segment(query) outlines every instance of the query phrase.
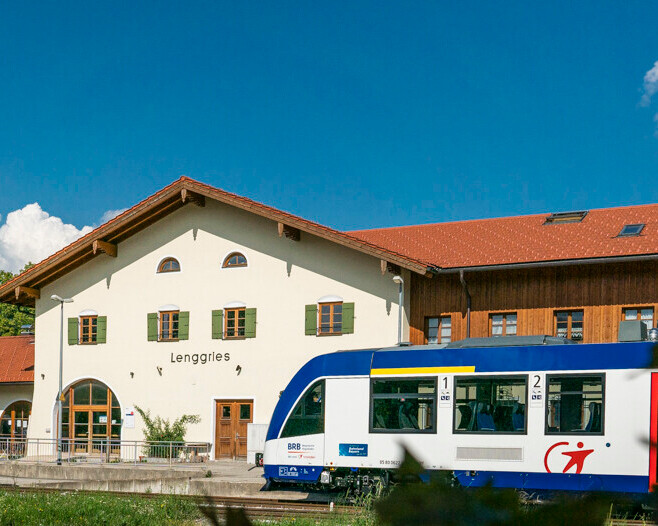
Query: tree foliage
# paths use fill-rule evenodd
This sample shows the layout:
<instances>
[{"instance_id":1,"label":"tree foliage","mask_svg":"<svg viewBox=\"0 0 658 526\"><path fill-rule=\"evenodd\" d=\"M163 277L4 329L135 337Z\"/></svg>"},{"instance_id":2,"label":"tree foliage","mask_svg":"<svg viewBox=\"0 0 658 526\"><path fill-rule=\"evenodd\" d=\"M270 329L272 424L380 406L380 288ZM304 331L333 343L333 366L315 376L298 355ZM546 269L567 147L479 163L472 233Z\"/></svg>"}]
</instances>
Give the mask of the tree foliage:
<instances>
[{"instance_id":1,"label":"tree foliage","mask_svg":"<svg viewBox=\"0 0 658 526\"><path fill-rule=\"evenodd\" d=\"M0 303L0 336L20 335L22 325L34 325L34 309L7 304ZM0 270L0 285L4 284L15 277L13 273ZM23 272L34 265L29 263L20 271Z\"/></svg>"},{"instance_id":2,"label":"tree foliage","mask_svg":"<svg viewBox=\"0 0 658 526\"><path fill-rule=\"evenodd\" d=\"M145 426L143 430L146 441L153 442L159 441L172 442L184 442L188 424L198 424L201 420L200 415L183 415L172 422L168 419L164 419L159 416L152 417L149 410L145 411L136 405L135 408L142 418Z\"/></svg>"}]
</instances>

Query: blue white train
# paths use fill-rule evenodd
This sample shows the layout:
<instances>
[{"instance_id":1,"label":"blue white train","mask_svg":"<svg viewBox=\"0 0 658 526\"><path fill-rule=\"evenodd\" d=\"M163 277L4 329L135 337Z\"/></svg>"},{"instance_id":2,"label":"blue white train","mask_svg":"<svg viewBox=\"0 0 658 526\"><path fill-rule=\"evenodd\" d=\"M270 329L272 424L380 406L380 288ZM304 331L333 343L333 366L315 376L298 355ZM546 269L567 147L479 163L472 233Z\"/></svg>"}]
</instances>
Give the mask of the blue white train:
<instances>
[{"instance_id":1,"label":"blue white train","mask_svg":"<svg viewBox=\"0 0 658 526\"><path fill-rule=\"evenodd\" d=\"M656 483L658 466L655 442L658 437L658 370L646 368L653 362L653 342L569 345L571 341L547 337L516 337L511 345L508 338L466 340L446 345L413 346L338 352L313 358L298 371L281 395L268 429L264 453L264 476L271 481L334 487L366 487L379 482L386 484L408 448L427 470L449 470L463 486L511 487L528 490L564 490L645 493Z\"/></svg>"}]
</instances>

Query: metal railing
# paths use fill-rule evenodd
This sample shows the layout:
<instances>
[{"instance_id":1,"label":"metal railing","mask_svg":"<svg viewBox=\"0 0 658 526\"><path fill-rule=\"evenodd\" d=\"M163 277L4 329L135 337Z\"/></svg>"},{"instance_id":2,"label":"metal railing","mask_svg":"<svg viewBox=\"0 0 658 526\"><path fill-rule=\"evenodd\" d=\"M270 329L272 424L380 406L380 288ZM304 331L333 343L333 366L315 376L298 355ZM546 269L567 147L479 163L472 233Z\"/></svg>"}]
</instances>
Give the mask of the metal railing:
<instances>
[{"instance_id":1,"label":"metal railing","mask_svg":"<svg viewBox=\"0 0 658 526\"><path fill-rule=\"evenodd\" d=\"M164 442L130 441L114 439L62 439L62 452L61 457L63 463L131 463L137 465L169 465L183 463L196 463L209 461L211 444L202 442ZM41 463L57 463L57 439L32 439L0 437L0 462L9 461L23 461Z\"/></svg>"}]
</instances>

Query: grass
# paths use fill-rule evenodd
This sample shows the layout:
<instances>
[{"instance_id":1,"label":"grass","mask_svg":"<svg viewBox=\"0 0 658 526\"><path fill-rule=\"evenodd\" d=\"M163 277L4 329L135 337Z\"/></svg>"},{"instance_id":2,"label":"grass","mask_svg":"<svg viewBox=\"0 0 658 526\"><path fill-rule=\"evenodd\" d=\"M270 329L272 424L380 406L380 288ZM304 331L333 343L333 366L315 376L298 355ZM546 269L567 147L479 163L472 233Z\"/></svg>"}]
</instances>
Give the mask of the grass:
<instances>
[{"instance_id":1,"label":"grass","mask_svg":"<svg viewBox=\"0 0 658 526\"><path fill-rule=\"evenodd\" d=\"M72 526L110 525L115 526L155 526L159 525L182 526L202 525L209 524L201 519L201 515L195 503L189 500L174 496L157 496L149 498L136 496L95 493L67 493L13 492L0 491L0 526L49 526L53 525ZM374 512L366 505L357 514L338 515L321 519L301 518L285 518L278 521L253 521L253 525L302 526L336 526L348 524L352 526L375 526ZM223 514L219 517L223 520Z\"/></svg>"},{"instance_id":2,"label":"grass","mask_svg":"<svg viewBox=\"0 0 658 526\"><path fill-rule=\"evenodd\" d=\"M172 496L166 496L150 498L102 494L60 493L24 493L0 491L0 526L46 526L57 525L76 526L99 525L126 526L175 525L190 524L201 516L194 502Z\"/></svg>"},{"instance_id":3,"label":"grass","mask_svg":"<svg viewBox=\"0 0 658 526\"><path fill-rule=\"evenodd\" d=\"M0 526L49 526L53 525L80 526L94 525L129 526L156 526L160 525L181 526L197 526L210 524L203 520L199 510L193 501L175 496L158 496L150 498L138 496L96 493L26 493L0 491ZM343 526L376 526L381 524L373 510L377 497L367 496L351 500L356 505L358 512L345 515L338 514L319 519L289 517L277 520L261 521L253 521L254 526ZM614 513L610 507L603 524L614 524L627 517ZM223 512L218 518L223 522ZM646 524L651 523L648 517Z\"/></svg>"}]
</instances>

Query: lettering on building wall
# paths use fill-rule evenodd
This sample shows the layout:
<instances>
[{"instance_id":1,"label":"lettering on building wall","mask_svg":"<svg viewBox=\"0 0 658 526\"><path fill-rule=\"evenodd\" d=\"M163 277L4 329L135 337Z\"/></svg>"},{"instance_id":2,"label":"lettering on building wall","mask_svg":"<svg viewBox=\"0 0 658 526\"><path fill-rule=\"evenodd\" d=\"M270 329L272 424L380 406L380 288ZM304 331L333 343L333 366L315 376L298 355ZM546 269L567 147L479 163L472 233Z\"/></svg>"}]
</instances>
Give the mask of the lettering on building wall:
<instances>
[{"instance_id":1,"label":"lettering on building wall","mask_svg":"<svg viewBox=\"0 0 658 526\"><path fill-rule=\"evenodd\" d=\"M171 353L171 363L191 363L195 365L198 364L205 364L213 362L230 361L230 353L205 353L183 354L177 354Z\"/></svg>"}]
</instances>

